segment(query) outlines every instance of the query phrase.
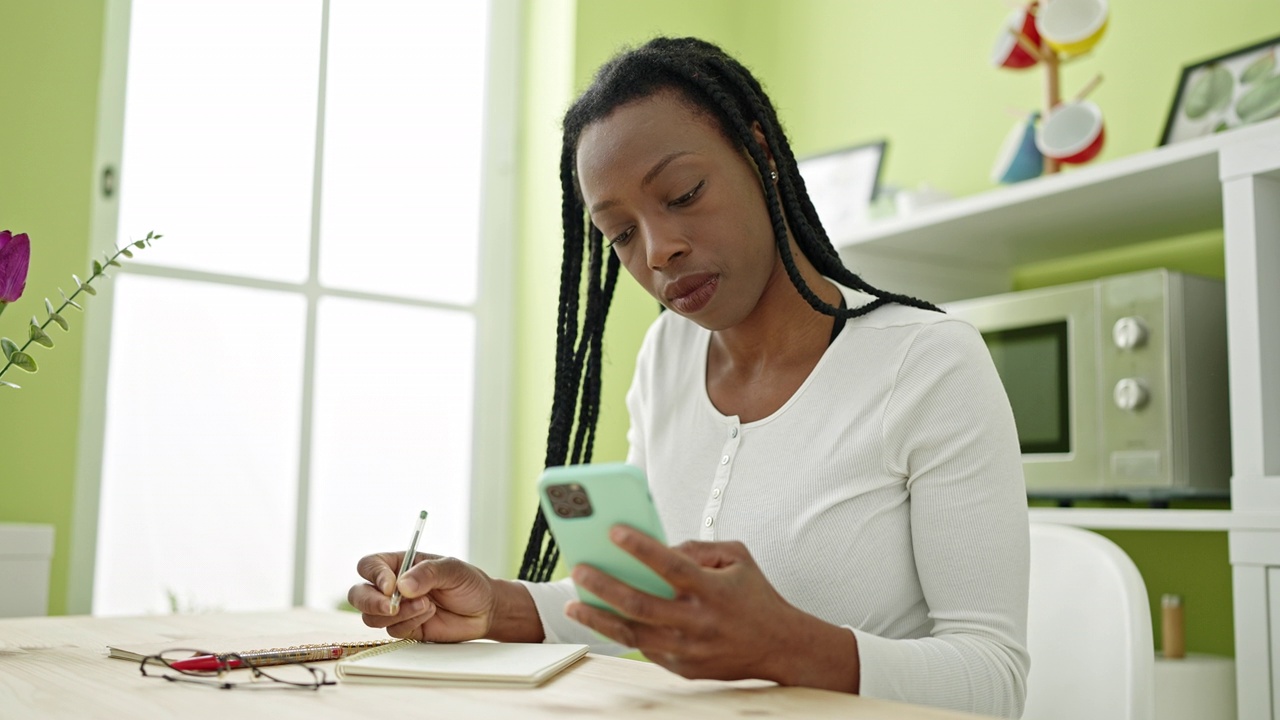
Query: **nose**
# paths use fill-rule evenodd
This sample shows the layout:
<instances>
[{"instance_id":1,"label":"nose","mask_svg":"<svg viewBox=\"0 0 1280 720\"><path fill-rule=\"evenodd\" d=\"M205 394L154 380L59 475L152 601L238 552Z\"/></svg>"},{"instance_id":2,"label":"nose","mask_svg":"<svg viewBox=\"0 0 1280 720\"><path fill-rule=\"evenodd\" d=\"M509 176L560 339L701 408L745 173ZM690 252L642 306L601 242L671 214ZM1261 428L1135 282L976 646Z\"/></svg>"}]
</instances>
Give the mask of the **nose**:
<instances>
[{"instance_id":1,"label":"nose","mask_svg":"<svg viewBox=\"0 0 1280 720\"><path fill-rule=\"evenodd\" d=\"M664 269L674 261L688 254L691 248L690 244L684 232L673 223L657 221L649 223L645 229L646 243L646 260L649 268L656 271Z\"/></svg>"}]
</instances>

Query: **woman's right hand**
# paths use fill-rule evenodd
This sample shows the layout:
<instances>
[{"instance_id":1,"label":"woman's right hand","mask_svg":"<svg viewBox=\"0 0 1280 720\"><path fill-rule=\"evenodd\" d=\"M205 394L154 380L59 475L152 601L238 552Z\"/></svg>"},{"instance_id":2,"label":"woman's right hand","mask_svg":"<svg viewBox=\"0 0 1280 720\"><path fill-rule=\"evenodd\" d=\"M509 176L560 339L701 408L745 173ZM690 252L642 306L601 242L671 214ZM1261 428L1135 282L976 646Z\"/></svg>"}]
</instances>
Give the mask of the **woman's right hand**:
<instances>
[{"instance_id":1,"label":"woman's right hand","mask_svg":"<svg viewBox=\"0 0 1280 720\"><path fill-rule=\"evenodd\" d=\"M395 572L401 566L404 552L367 555L358 562L357 571L368 583L352 586L348 594L349 603L362 613L362 619L369 627L386 628L390 636L434 642L459 642L485 637L493 624L498 601L494 580L478 568L455 558L418 553L415 564L398 580ZM391 614L390 596L398 586L402 597L397 614Z\"/></svg>"}]
</instances>

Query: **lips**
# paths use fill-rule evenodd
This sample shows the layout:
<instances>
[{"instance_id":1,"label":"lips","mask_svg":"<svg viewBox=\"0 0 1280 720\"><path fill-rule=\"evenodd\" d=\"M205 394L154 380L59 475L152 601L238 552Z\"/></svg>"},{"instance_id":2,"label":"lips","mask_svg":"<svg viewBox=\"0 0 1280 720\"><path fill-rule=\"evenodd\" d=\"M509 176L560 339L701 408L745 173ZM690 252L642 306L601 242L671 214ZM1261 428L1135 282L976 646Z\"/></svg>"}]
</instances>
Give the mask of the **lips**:
<instances>
[{"instance_id":1,"label":"lips","mask_svg":"<svg viewBox=\"0 0 1280 720\"><path fill-rule=\"evenodd\" d=\"M713 297L718 287L719 275L712 273L698 273L684 276L670 282L664 287L663 296L674 310L683 313L693 313L703 308Z\"/></svg>"}]
</instances>

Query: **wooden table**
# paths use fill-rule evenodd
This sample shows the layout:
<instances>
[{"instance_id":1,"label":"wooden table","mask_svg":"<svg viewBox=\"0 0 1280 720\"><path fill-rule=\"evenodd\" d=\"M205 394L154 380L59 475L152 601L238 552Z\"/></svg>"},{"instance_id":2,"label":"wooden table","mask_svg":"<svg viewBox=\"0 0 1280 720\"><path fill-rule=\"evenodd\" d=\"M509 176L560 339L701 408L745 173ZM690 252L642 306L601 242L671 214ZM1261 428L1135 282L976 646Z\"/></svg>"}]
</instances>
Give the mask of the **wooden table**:
<instances>
[{"instance_id":1,"label":"wooden table","mask_svg":"<svg viewBox=\"0 0 1280 720\"><path fill-rule=\"evenodd\" d=\"M205 642L259 635L311 637L318 632L332 634L331 640L374 639L384 635L363 626L356 614L299 610L242 614L212 614L121 618L61 617L0 620L0 718L175 718L179 720L309 719L370 717L389 718L573 718L577 717L648 718L836 717L917 720L957 720L975 716L818 690L780 687L760 681L689 681L649 663L591 654L539 688L492 690L344 684L307 691L228 691L141 677L136 663L105 657L106 645Z\"/></svg>"}]
</instances>

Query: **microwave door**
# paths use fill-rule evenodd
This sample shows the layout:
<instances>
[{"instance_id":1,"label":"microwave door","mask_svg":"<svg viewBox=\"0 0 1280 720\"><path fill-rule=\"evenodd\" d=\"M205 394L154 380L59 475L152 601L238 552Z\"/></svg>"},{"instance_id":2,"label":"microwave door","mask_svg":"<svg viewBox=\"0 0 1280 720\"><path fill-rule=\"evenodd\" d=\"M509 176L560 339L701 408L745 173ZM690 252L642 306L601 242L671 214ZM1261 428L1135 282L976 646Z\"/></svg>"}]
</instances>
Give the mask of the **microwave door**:
<instances>
[{"instance_id":1,"label":"microwave door","mask_svg":"<svg viewBox=\"0 0 1280 720\"><path fill-rule=\"evenodd\" d=\"M1105 480L1100 457L1098 378L1098 322L1096 318L1096 288L1090 283L1014 293L949 304L945 310L973 324L983 336L1012 407L1022 450L1028 494L1033 497L1070 498L1103 494Z\"/></svg>"}]
</instances>

